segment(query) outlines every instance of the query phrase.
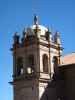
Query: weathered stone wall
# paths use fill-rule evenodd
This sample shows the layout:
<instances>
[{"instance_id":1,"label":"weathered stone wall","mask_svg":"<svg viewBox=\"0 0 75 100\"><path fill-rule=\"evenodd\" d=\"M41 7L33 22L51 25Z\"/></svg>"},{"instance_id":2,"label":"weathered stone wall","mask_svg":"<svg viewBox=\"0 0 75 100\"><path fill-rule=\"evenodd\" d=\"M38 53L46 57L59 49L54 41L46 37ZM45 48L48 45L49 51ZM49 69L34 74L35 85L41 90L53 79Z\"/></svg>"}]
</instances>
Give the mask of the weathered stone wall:
<instances>
[{"instance_id":1,"label":"weathered stone wall","mask_svg":"<svg viewBox=\"0 0 75 100\"><path fill-rule=\"evenodd\" d=\"M75 64L71 64L67 65L63 65L61 68L61 71L63 78L64 83L63 81L63 87L64 89L63 90L64 100L75 100Z\"/></svg>"},{"instance_id":2,"label":"weathered stone wall","mask_svg":"<svg viewBox=\"0 0 75 100\"><path fill-rule=\"evenodd\" d=\"M20 80L22 81L17 81L14 86L14 100L39 100L39 90L38 86L39 86L38 82L34 80L27 80L29 81L25 80L27 81L23 80L24 81Z\"/></svg>"}]
</instances>

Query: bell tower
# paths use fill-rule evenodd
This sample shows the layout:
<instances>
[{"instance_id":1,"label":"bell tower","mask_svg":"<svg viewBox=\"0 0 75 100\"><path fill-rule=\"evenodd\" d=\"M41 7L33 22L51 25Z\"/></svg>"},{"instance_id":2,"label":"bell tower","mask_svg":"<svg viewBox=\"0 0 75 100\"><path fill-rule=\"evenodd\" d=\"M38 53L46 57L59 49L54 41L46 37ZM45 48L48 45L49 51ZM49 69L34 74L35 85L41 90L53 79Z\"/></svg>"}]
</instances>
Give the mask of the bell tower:
<instances>
[{"instance_id":1,"label":"bell tower","mask_svg":"<svg viewBox=\"0 0 75 100\"><path fill-rule=\"evenodd\" d=\"M29 27L25 30L24 28L23 33L21 40L20 41L20 37L17 32L16 34L15 32L13 39L14 41L12 49L11 48L13 55L13 80L12 85L13 83L14 96L14 100L40 100L42 96L45 91L46 86L47 88L48 83L52 78L55 70L54 69L54 64L60 64L60 56L62 52L61 42L60 44L58 41L59 39L60 41L60 37L58 37L57 32L53 39L52 34L49 30L49 29L41 25L39 25L37 16L35 16L34 19L34 25Z\"/></svg>"}]
</instances>

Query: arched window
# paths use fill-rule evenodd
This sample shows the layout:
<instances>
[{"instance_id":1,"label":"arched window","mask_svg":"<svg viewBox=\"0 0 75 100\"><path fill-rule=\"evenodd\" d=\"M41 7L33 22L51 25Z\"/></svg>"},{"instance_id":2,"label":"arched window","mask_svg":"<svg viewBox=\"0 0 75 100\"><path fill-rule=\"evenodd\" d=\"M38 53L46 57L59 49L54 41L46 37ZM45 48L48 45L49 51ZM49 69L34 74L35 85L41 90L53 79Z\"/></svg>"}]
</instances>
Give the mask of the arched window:
<instances>
[{"instance_id":1,"label":"arched window","mask_svg":"<svg viewBox=\"0 0 75 100\"><path fill-rule=\"evenodd\" d=\"M34 72L34 55L29 55L27 59L27 72L30 73Z\"/></svg>"},{"instance_id":2,"label":"arched window","mask_svg":"<svg viewBox=\"0 0 75 100\"><path fill-rule=\"evenodd\" d=\"M58 59L55 55L53 58L54 70L55 74L58 70Z\"/></svg>"},{"instance_id":3,"label":"arched window","mask_svg":"<svg viewBox=\"0 0 75 100\"><path fill-rule=\"evenodd\" d=\"M33 55L29 55L28 59L29 67L30 65L33 69L34 63L34 56Z\"/></svg>"},{"instance_id":4,"label":"arched window","mask_svg":"<svg viewBox=\"0 0 75 100\"><path fill-rule=\"evenodd\" d=\"M45 53L43 56L43 72L48 73L48 57Z\"/></svg>"},{"instance_id":5,"label":"arched window","mask_svg":"<svg viewBox=\"0 0 75 100\"><path fill-rule=\"evenodd\" d=\"M18 57L17 60L17 74L18 76L22 74L23 74L23 58L22 57Z\"/></svg>"}]
</instances>

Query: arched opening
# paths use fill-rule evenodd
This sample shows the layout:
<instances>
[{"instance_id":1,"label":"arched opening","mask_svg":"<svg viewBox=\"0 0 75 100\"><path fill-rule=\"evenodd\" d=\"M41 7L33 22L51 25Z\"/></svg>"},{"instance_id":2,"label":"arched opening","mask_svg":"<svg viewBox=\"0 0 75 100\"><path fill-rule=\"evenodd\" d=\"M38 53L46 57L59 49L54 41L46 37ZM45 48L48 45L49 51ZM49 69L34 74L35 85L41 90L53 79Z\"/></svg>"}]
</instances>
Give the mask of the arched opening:
<instances>
[{"instance_id":1,"label":"arched opening","mask_svg":"<svg viewBox=\"0 0 75 100\"><path fill-rule=\"evenodd\" d=\"M43 56L43 72L48 73L48 57L45 53Z\"/></svg>"},{"instance_id":2,"label":"arched opening","mask_svg":"<svg viewBox=\"0 0 75 100\"><path fill-rule=\"evenodd\" d=\"M54 73L57 73L58 71L58 59L55 55L53 58L53 63L54 69Z\"/></svg>"},{"instance_id":3,"label":"arched opening","mask_svg":"<svg viewBox=\"0 0 75 100\"><path fill-rule=\"evenodd\" d=\"M18 57L17 60L17 74L18 76L23 74L23 58L22 57Z\"/></svg>"},{"instance_id":4,"label":"arched opening","mask_svg":"<svg viewBox=\"0 0 75 100\"><path fill-rule=\"evenodd\" d=\"M28 58L27 64L28 62L27 66L27 70L29 74L30 73L34 72L34 55L29 55Z\"/></svg>"},{"instance_id":5,"label":"arched opening","mask_svg":"<svg viewBox=\"0 0 75 100\"><path fill-rule=\"evenodd\" d=\"M29 67L30 65L33 69L34 63L34 56L33 55L29 55L28 59Z\"/></svg>"}]
</instances>

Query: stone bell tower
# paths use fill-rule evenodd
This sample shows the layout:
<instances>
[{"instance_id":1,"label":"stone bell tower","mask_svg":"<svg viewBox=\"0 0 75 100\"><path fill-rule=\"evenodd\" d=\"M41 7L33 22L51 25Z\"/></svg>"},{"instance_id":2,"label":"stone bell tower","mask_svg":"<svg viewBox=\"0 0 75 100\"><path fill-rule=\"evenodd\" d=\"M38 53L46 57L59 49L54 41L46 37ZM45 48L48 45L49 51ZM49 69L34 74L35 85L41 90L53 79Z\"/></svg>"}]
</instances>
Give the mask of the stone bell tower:
<instances>
[{"instance_id":1,"label":"stone bell tower","mask_svg":"<svg viewBox=\"0 0 75 100\"><path fill-rule=\"evenodd\" d=\"M13 56L13 83L12 81L13 86L14 96L14 100L40 100L42 96L45 91L46 86L47 88L48 83L52 78L53 74L57 68L54 68L54 65L60 64L60 56L62 52L61 44L60 40L60 36L58 32L55 33L54 37L52 37L52 33L49 30L49 29L41 25L39 25L38 18L36 15L34 18L34 24L26 29L23 30L23 34L21 40L20 39L20 35L19 37L18 33L15 33L13 38L14 40L13 46L11 50L12 50ZM56 65L55 67L57 67Z\"/></svg>"}]
</instances>

